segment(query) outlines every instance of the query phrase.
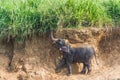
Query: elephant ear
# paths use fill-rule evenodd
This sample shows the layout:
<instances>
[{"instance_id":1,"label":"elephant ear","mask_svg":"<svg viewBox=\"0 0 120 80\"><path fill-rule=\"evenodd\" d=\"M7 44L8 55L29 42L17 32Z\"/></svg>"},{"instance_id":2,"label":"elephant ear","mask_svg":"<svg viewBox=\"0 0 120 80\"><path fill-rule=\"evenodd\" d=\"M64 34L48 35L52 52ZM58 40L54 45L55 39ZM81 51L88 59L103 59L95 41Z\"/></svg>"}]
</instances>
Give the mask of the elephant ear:
<instances>
[{"instance_id":1,"label":"elephant ear","mask_svg":"<svg viewBox=\"0 0 120 80\"><path fill-rule=\"evenodd\" d=\"M63 46L59 49L62 51L68 54L70 54L70 45L66 45L64 46Z\"/></svg>"}]
</instances>

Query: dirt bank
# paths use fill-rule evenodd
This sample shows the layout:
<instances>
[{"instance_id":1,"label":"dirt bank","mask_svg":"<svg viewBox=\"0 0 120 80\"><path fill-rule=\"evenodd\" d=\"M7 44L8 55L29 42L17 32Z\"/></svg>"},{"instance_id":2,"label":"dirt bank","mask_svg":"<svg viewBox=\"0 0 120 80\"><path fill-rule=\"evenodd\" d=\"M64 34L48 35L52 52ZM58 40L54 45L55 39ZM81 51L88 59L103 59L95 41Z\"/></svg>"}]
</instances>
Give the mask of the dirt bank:
<instances>
[{"instance_id":1,"label":"dirt bank","mask_svg":"<svg viewBox=\"0 0 120 80\"><path fill-rule=\"evenodd\" d=\"M50 38L49 33L44 36L38 35L35 36L26 40L25 42L17 42L11 39L10 41L5 40L1 40L0 43L0 61L1 59L0 66L0 80L51 80L49 79L54 80L119 80L120 78L120 32L120 28L111 29L107 29L99 28L100 29L92 28L89 28L85 29L64 29L60 31L54 32L54 36L58 38L63 38L69 40L69 41L72 45L75 44L78 46L79 45L91 45L95 48L97 56L97 61L100 63L97 66L93 57L92 64L92 73L89 75L82 75L79 73L82 67L82 64L80 64L72 65L73 75L71 76L66 76L66 69L63 69L61 73L57 74L54 72L55 66L55 62L57 62L60 57L61 56L59 52L55 47Z\"/></svg>"}]
</instances>

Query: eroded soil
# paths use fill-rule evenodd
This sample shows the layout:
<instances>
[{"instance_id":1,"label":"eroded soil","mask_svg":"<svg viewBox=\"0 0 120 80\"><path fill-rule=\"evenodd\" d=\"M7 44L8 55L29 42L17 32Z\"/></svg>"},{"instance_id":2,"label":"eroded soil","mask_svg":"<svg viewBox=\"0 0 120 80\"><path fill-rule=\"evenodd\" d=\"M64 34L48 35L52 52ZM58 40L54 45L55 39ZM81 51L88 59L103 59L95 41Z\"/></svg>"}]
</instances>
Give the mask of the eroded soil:
<instances>
[{"instance_id":1,"label":"eroded soil","mask_svg":"<svg viewBox=\"0 0 120 80\"><path fill-rule=\"evenodd\" d=\"M73 44L79 45L91 45L95 48L97 56L97 62L98 60L99 64L98 66L95 62L95 60L93 57L92 64L92 73L89 75L81 75L79 72L81 71L82 65L83 64L73 64L72 66L73 74L70 76L66 76L67 71L66 68L61 71L63 72L59 73L55 73L54 68L55 70L55 62L57 62L61 56L59 52L55 47L50 38L49 33L44 36L38 35L28 39L24 42L14 42L13 45L7 42L3 41L0 42L0 80L120 80L120 28L112 29L102 29L91 28L87 29L64 29L60 31L54 32L54 36L57 38L63 38L69 40L70 44L74 46ZM11 61L11 65L7 65L10 63L9 53L12 52L13 52L13 56ZM10 48L13 47L14 45L14 48Z\"/></svg>"}]
</instances>

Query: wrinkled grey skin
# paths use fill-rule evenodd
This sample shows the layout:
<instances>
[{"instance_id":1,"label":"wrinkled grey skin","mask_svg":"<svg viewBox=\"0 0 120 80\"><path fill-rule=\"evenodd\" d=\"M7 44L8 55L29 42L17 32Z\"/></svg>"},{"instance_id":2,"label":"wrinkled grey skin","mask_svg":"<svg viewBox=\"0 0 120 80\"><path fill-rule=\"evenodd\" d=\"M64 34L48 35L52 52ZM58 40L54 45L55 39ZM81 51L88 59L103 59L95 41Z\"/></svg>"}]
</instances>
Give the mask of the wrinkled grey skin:
<instances>
[{"instance_id":1,"label":"wrinkled grey skin","mask_svg":"<svg viewBox=\"0 0 120 80\"><path fill-rule=\"evenodd\" d=\"M58 72L64 67L62 66L66 66L68 70L68 75L72 74L72 70L71 65L73 63L83 63L83 67L81 73L84 74L87 72L88 74L91 72L91 65L90 65L92 57L93 57L94 54L96 58L95 52L93 47L83 47L73 48L69 45L65 45L67 46L63 46L59 49L63 52L63 57L60 61L55 70L57 71L55 72ZM87 71L88 68L88 72Z\"/></svg>"},{"instance_id":2,"label":"wrinkled grey skin","mask_svg":"<svg viewBox=\"0 0 120 80\"><path fill-rule=\"evenodd\" d=\"M65 39L58 39L56 42L56 48L59 49L59 50L67 45L64 40ZM66 48L66 50L67 50L67 49Z\"/></svg>"},{"instance_id":3,"label":"wrinkled grey skin","mask_svg":"<svg viewBox=\"0 0 120 80\"><path fill-rule=\"evenodd\" d=\"M61 47L66 45L65 40L63 39L54 38L53 35L53 29L50 34L51 40L52 38L53 43L55 43L57 49L60 49Z\"/></svg>"},{"instance_id":4,"label":"wrinkled grey skin","mask_svg":"<svg viewBox=\"0 0 120 80\"><path fill-rule=\"evenodd\" d=\"M88 46L84 47L72 48L69 44L65 43L65 40L63 39L57 39L53 37L53 31L51 31L51 38L53 41L54 42L55 42L57 49L61 50L63 54L63 58L60 60L58 65L57 65L55 70L56 72L60 72L63 67L67 67L68 71L68 75L72 74L72 70L71 65L73 63L83 63L83 67L81 73L84 74L86 73L86 69L88 69L88 73L87 71L88 75L91 71L91 64L90 66L91 60L94 54L95 58L96 58L95 52L93 47L86 47ZM97 61L96 62L97 64Z\"/></svg>"}]
</instances>

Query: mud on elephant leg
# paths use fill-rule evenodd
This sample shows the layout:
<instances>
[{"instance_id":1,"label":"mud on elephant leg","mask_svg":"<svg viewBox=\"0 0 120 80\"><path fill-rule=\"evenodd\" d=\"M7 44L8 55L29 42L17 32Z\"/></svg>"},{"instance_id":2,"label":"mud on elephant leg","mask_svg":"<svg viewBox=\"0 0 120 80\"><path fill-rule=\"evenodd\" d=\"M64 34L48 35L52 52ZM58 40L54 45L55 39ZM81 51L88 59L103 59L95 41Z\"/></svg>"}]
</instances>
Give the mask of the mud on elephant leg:
<instances>
[{"instance_id":1,"label":"mud on elephant leg","mask_svg":"<svg viewBox=\"0 0 120 80\"><path fill-rule=\"evenodd\" d=\"M60 70L66 66L66 64L65 59L61 59L59 62L59 63L56 67L55 72L58 73L62 71Z\"/></svg>"}]
</instances>

